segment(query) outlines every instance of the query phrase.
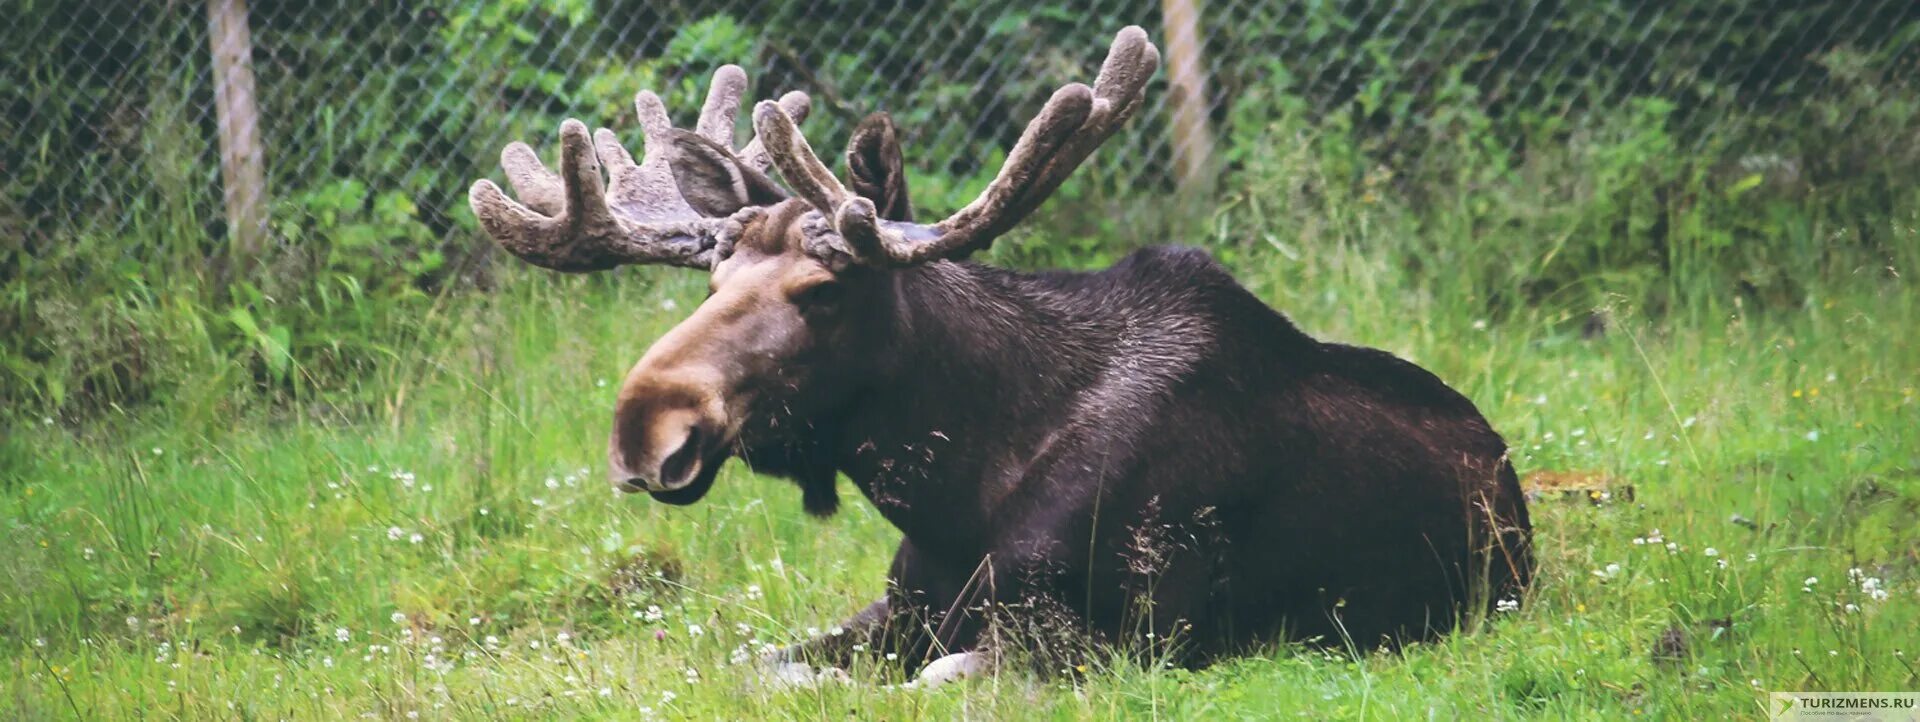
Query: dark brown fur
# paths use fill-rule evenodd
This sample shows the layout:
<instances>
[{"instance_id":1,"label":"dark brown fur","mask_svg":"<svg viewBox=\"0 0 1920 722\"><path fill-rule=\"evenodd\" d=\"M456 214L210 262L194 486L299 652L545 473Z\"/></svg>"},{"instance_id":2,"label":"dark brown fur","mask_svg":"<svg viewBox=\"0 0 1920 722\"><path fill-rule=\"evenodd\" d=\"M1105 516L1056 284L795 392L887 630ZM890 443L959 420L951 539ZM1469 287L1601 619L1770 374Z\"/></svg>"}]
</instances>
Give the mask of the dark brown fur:
<instances>
[{"instance_id":1,"label":"dark brown fur","mask_svg":"<svg viewBox=\"0 0 1920 722\"><path fill-rule=\"evenodd\" d=\"M908 634L874 642L913 655L972 648L985 621L969 609L1045 596L1078 613L1089 631L1114 639L1137 627L1185 640L1189 660L1199 661L1262 641L1290 638L1369 647L1386 640L1424 639L1453 628L1462 615L1518 595L1530 577L1529 519L1503 442L1467 400L1429 373L1381 351L1315 341L1253 297L1201 251L1150 248L1098 273L1023 274L950 261L872 275L859 306L867 339L848 350L837 404L806 415L805 433L744 435L742 457L757 470L796 478L815 512L829 507L834 476L841 471L902 532L885 601L851 622L857 630L875 629L886 616L932 619L946 634L932 640L917 622L892 625ZM845 647L828 639L819 653Z\"/></svg>"},{"instance_id":2,"label":"dark brown fur","mask_svg":"<svg viewBox=\"0 0 1920 722\"><path fill-rule=\"evenodd\" d=\"M1294 639L1358 648L1433 637L1502 599L1517 599L1531 578L1530 524L1505 443L1469 401L1427 371L1382 351L1316 341L1249 293L1203 251L1158 247L1138 252L1102 272L1025 274L954 260L903 268L835 267L832 301L794 299L784 313L802 325L781 345L778 378L752 380L728 393L752 399L730 451L758 471L796 480L812 513L836 509L835 480L843 473L902 534L884 597L844 625L850 630L795 650L815 662L844 664L855 646L901 653L906 663L979 646L990 609L1034 605L1065 611L1070 625L1110 641L1151 632L1194 664L1271 640ZM730 261L741 269L807 263L807 203L787 199L748 226ZM896 220L910 216L892 127L881 116L856 133L852 184ZM719 465L716 458L689 487L653 495L672 504L692 503L707 492ZM687 174L682 186L727 173Z\"/></svg>"}]
</instances>

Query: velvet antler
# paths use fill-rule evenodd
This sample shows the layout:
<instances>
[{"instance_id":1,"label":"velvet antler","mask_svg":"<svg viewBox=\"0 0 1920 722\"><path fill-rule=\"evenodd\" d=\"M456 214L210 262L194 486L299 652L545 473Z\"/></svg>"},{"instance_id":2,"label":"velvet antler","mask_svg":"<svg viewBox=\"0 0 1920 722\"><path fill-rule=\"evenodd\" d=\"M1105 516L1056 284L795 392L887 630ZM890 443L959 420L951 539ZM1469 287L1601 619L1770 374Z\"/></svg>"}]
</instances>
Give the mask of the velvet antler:
<instances>
[{"instance_id":1,"label":"velvet antler","mask_svg":"<svg viewBox=\"0 0 1920 722\"><path fill-rule=\"evenodd\" d=\"M662 264L709 270L742 230L739 218L702 216L682 198L667 160L673 151L667 139L672 128L662 101L651 91L637 93L634 104L646 138L646 155L638 165L610 130L600 129L589 138L586 126L573 118L562 123L560 173L549 170L526 143L512 142L502 152L502 166L521 201L515 202L490 180L477 180L470 189L470 205L486 232L511 253L534 265L565 272L587 272L631 264ZM748 81L739 66L725 65L715 71L695 131L724 148L731 148L735 117ZM790 91L776 105L785 117L802 120L810 109L807 95ZM760 138L756 138L738 152L741 162L764 172L770 162ZM601 179L603 166L612 180L610 186Z\"/></svg>"},{"instance_id":2,"label":"velvet antler","mask_svg":"<svg viewBox=\"0 0 1920 722\"><path fill-rule=\"evenodd\" d=\"M931 225L880 220L872 201L848 191L819 159L795 125L795 118L774 103L764 101L754 108L754 124L783 180L830 221L861 262L881 266L908 266L942 258L961 257L984 248L1043 203L1090 154L1140 108L1146 82L1158 66L1159 52L1140 27L1130 26L1116 34L1093 88L1075 82L1058 89L1026 128L994 180L973 202L947 218Z\"/></svg>"}]
</instances>

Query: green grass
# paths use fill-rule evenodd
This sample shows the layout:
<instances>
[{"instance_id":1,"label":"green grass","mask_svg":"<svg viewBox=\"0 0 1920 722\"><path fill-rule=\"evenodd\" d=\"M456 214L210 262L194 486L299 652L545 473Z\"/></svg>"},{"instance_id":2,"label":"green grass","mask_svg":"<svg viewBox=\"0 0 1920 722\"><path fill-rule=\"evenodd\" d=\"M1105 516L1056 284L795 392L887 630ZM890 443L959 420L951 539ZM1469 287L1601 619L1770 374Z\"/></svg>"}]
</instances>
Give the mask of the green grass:
<instances>
[{"instance_id":1,"label":"green grass","mask_svg":"<svg viewBox=\"0 0 1920 722\"><path fill-rule=\"evenodd\" d=\"M1848 282L1761 314L1705 291L1655 320L1615 303L1605 335L1582 334L1580 306L1519 309L1485 321L1441 277L1423 282L1380 254L1333 240L1303 260L1243 247L1234 254L1243 281L1318 337L1380 346L1427 366L1473 399L1512 443L1522 475L1551 470L1611 479L1606 503L1544 497L1533 504L1543 574L1525 608L1438 643L1355 660L1287 646L1197 672L1099 664L1080 680L1013 673L929 691L889 691L878 672L856 670L859 684L785 693L754 692L736 656L824 629L878 594L896 533L862 500L827 522L805 517L793 487L730 467L706 502L679 509L612 493L601 472L610 401L628 363L699 300L700 277L654 268L598 279L519 277L493 297L451 301L438 331L348 388L267 409L181 397L82 424L16 417L0 453L0 718L351 718L356 717L859 718L1431 718L1762 717L1763 690L1896 690L1920 688L1920 435L1920 297L1905 276ZM1676 634L1685 648L1656 659L1659 639Z\"/></svg>"}]
</instances>

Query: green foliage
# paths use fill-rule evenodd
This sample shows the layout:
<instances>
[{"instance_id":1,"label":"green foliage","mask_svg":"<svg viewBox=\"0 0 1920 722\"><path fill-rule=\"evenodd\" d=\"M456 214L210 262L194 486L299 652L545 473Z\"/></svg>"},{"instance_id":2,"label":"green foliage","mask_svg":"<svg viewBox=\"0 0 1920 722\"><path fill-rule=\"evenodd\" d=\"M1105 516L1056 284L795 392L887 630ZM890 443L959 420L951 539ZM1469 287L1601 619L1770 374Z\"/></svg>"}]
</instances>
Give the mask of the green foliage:
<instances>
[{"instance_id":1,"label":"green foliage","mask_svg":"<svg viewBox=\"0 0 1920 722\"><path fill-rule=\"evenodd\" d=\"M1573 320L1622 299L1650 313L1742 303L1783 308L1801 304L1816 281L1892 273L1919 260L1902 225L1915 211L1912 150L1868 139L1909 137L1914 127L1907 109L1920 94L1902 85L1883 110L1842 117L1818 109L1857 103L1890 89L1883 79L1837 77L1804 116L1763 121L1730 116L1740 132L1704 136L1683 132L1675 103L1660 97L1632 97L1615 109L1591 111L1578 118L1522 113L1499 118L1477 102L1478 92L1453 71L1440 82L1431 114L1419 123L1417 140L1363 132L1352 121L1382 107L1411 107L1383 97L1374 83L1354 96L1355 114L1322 114L1276 67L1273 86L1240 96L1233 110L1225 158L1237 170L1210 225L1228 257L1258 247L1278 247L1290 256L1327 250L1381 222L1394 227L1392 246L1414 282L1442 287L1479 313L1501 316L1544 305ZM1842 176L1813 180L1808 158L1861 158ZM1261 236L1232 237L1234 227L1259 228ZM1423 151L1404 157L1400 149L1415 141Z\"/></svg>"},{"instance_id":2,"label":"green foliage","mask_svg":"<svg viewBox=\"0 0 1920 722\"><path fill-rule=\"evenodd\" d=\"M1023 123L1058 83L1084 77L1114 26L1147 20L1121 4L970 0L939 20L905 24L891 5L509 0L374 7L341 1L259 5L252 10L259 90L269 148L272 246L245 277L231 278L220 200L203 16L197 3L99 2L72 10L33 0L0 42L0 100L19 124L0 146L0 327L0 399L14 415L81 418L158 399L221 397L219 404L366 404L341 393L359 376L391 373L396 351L432 334L452 296L491 289L517 270L475 231L461 189L489 173L504 141L523 138L548 153L558 119L570 115L613 128L638 147L629 100L637 89L656 89L684 120L712 67L732 61L751 67L756 98L803 87L817 98L808 136L829 153L868 110L889 109L905 129L916 203L927 217L959 208L990 180ZM1151 107L1067 183L1041 215L987 258L1020 266L1097 267L1144 243L1205 243L1230 260L1277 248L1288 259L1326 252L1384 225L1407 282L1442 286L1493 318L1546 306L1574 321L1621 299L1651 314L1732 302L1792 308L1818 283L1910 267L1920 151L1920 93L1906 68L1920 33L1920 12L1902 4L1587 3L1526 12L1476 0L1431 0L1406 13L1368 2L1231 4L1203 14L1222 174L1217 196L1181 198L1167 176L1166 115Z\"/></svg>"}]
</instances>

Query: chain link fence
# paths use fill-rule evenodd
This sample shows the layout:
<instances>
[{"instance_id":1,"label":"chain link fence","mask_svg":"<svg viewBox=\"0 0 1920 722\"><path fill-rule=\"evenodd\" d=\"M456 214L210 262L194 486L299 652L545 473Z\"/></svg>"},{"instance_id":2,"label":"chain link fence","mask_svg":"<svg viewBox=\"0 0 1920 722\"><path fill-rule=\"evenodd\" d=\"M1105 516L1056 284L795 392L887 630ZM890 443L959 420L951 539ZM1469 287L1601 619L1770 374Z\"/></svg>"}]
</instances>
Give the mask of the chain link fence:
<instances>
[{"instance_id":1,"label":"chain link fence","mask_svg":"<svg viewBox=\"0 0 1920 722\"><path fill-rule=\"evenodd\" d=\"M1247 147L1293 140L1260 135L1278 108L1361 138L1366 161L1408 176L1471 115L1471 142L1522 157L1630 104L1648 104L1701 163L1762 165L1792 175L1844 174L1846 159L1820 156L1812 144L1846 142L1856 117L1891 99L1858 96L1914 81L1920 52L1920 5L1907 0L1804 2L1670 1L1260 0L899 3L811 0L766 3L611 0L423 0L408 2L173 0L14 1L0 61L0 235L9 239L0 275L34 273L79 248L92 255L64 265L139 264L160 251L220 260L231 237L220 146L233 121L258 125L267 249L302 249L304 263L406 267L408 283L445 276L482 246L464 205L467 182L493 173L500 146L522 138L551 153L559 120L570 115L613 128L638 147L630 100L636 89L659 90L682 121L697 107L707 76L721 62L745 65L759 99L796 87L814 95L817 112L805 127L817 146L837 149L854 121L874 108L891 111L904 128L917 201L935 211L959 205L990 176L1032 112L1061 82L1090 81L1110 34L1125 24L1143 24L1169 57L1151 88L1149 109L1105 148L1077 182L1143 197L1233 171ZM221 121L216 6L234 6L249 40L256 115ZM1866 147L1914 140L1877 125ZM1795 135L1816 120L1825 136Z\"/></svg>"}]
</instances>

